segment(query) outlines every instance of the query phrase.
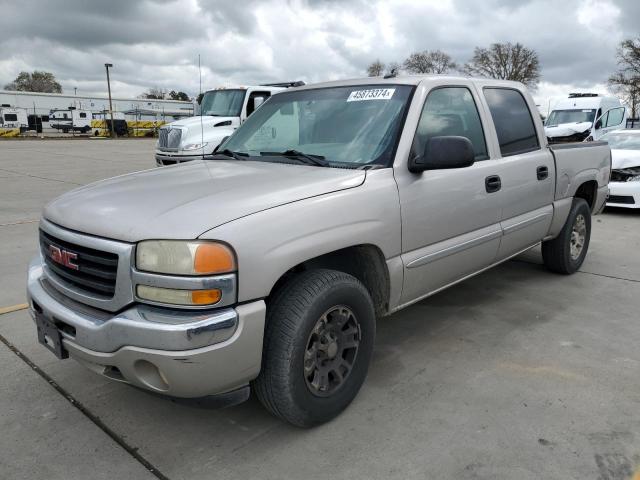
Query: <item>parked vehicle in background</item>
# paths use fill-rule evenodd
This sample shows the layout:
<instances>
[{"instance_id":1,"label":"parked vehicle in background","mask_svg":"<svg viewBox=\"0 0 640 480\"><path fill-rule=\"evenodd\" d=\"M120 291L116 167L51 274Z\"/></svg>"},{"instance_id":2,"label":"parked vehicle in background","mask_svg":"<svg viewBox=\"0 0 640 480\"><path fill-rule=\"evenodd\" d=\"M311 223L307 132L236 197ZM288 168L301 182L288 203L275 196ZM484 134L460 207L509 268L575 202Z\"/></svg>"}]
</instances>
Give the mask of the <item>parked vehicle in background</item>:
<instances>
[{"instance_id":1,"label":"parked vehicle in background","mask_svg":"<svg viewBox=\"0 0 640 480\"><path fill-rule=\"evenodd\" d=\"M90 132L91 128L92 112L88 110L76 109L74 106L67 109L61 109L51 110L49 117L49 123L50 127L62 131L63 133L67 133L71 131L76 132L86 133Z\"/></svg>"},{"instance_id":2,"label":"parked vehicle in background","mask_svg":"<svg viewBox=\"0 0 640 480\"><path fill-rule=\"evenodd\" d=\"M156 162L158 166L175 164L202 158L206 155L211 154L224 138L230 135L265 101L272 95L292 86L304 85L304 82L290 82L264 85L214 89L206 92L201 100L200 109L201 115L182 119L163 126L159 131L155 155Z\"/></svg>"},{"instance_id":3,"label":"parked vehicle in background","mask_svg":"<svg viewBox=\"0 0 640 480\"><path fill-rule=\"evenodd\" d=\"M59 358L70 356L104 377L160 394L189 398L221 394L235 401L247 398L250 384L265 407L276 416L301 427L329 421L349 405L364 382L374 346L377 317L388 315L541 244L544 264L555 273L570 274L580 269L589 248L592 215L604 206L610 172L610 148L602 141L549 147L533 99L521 83L434 75L346 80L294 88L272 96L208 159L112 178L68 192L46 206L40 225L40 255L31 262L28 277L28 300L40 341Z\"/></svg>"},{"instance_id":4,"label":"parked vehicle in background","mask_svg":"<svg viewBox=\"0 0 640 480\"><path fill-rule=\"evenodd\" d=\"M560 143L599 140L601 136L615 129L624 128L626 117L626 110L617 97L609 97L591 93L570 93L568 98L557 102L545 122L545 134L551 144Z\"/></svg>"},{"instance_id":5,"label":"parked vehicle in background","mask_svg":"<svg viewBox=\"0 0 640 480\"><path fill-rule=\"evenodd\" d=\"M0 109L0 130L19 130L19 133L23 133L27 130L29 125L26 110L3 105Z\"/></svg>"},{"instance_id":6,"label":"parked vehicle in background","mask_svg":"<svg viewBox=\"0 0 640 480\"><path fill-rule=\"evenodd\" d=\"M612 153L612 171L609 186L609 195L606 205L615 207L630 208L640 208L640 130L623 129L611 132L602 137L602 140L608 142Z\"/></svg>"}]
</instances>

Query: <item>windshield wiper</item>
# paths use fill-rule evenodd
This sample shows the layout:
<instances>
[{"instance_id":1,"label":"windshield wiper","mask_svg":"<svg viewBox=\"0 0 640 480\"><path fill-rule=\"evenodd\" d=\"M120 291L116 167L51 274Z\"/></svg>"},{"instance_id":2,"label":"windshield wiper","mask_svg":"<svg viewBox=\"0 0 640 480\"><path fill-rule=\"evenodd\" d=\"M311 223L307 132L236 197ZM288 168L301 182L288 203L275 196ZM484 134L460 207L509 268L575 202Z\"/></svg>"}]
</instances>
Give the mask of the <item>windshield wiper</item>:
<instances>
[{"instance_id":1,"label":"windshield wiper","mask_svg":"<svg viewBox=\"0 0 640 480\"><path fill-rule=\"evenodd\" d=\"M228 149L224 149L224 150L213 152L212 157L219 155L223 156L230 157L236 160L247 160L249 155L245 153L237 152Z\"/></svg>"},{"instance_id":2,"label":"windshield wiper","mask_svg":"<svg viewBox=\"0 0 640 480\"><path fill-rule=\"evenodd\" d=\"M301 161L305 161L305 163L324 167L330 166L329 162L325 160L325 157L320 155L307 154L294 149L290 149L282 152L260 152L261 155L266 156L282 156L287 158L296 159Z\"/></svg>"}]
</instances>

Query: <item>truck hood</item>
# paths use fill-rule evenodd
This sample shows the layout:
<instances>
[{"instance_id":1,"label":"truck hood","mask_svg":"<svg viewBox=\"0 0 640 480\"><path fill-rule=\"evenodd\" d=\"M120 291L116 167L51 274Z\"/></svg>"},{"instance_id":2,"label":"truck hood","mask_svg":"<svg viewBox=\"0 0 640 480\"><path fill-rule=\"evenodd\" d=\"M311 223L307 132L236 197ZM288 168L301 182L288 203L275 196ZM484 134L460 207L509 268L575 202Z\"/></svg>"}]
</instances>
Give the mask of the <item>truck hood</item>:
<instances>
[{"instance_id":1,"label":"truck hood","mask_svg":"<svg viewBox=\"0 0 640 480\"><path fill-rule=\"evenodd\" d=\"M46 219L63 227L88 234L130 242L135 242L145 239L192 239L217 226L250 214L307 198L359 186L365 181L366 171L249 161L206 160L190 162L182 165L144 171L113 178L85 186L66 193L46 206L43 214Z\"/></svg>"},{"instance_id":2,"label":"truck hood","mask_svg":"<svg viewBox=\"0 0 640 480\"><path fill-rule=\"evenodd\" d=\"M640 167L640 150L633 150L611 149L612 159L612 169L619 169L635 167Z\"/></svg>"},{"instance_id":3,"label":"truck hood","mask_svg":"<svg viewBox=\"0 0 640 480\"><path fill-rule=\"evenodd\" d=\"M581 122L575 123L568 123L545 127L545 135L552 138L569 136L573 135L577 133L582 133L591 128L592 124L591 122Z\"/></svg>"}]
</instances>

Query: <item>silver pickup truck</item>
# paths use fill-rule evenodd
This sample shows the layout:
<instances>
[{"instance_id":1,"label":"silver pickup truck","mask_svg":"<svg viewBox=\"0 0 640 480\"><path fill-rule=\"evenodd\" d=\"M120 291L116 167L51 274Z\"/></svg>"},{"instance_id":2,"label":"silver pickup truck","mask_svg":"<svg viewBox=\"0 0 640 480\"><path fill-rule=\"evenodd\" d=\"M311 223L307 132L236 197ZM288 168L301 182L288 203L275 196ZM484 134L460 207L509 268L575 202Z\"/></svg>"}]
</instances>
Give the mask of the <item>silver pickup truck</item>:
<instances>
[{"instance_id":1,"label":"silver pickup truck","mask_svg":"<svg viewBox=\"0 0 640 480\"><path fill-rule=\"evenodd\" d=\"M330 420L348 406L364 382L373 348L377 320L541 244L545 266L556 273L571 274L581 267L589 245L592 214L600 211L606 199L611 166L610 151L605 143L564 144L549 149L534 101L520 83L439 76L418 76L402 78L372 78L308 85L271 96L209 159L107 179L64 194L46 206L40 225L40 252L29 267L28 298L40 342L62 359L69 356L107 378L175 398L218 397L232 402L247 398L250 386L269 412L298 426L309 426Z\"/></svg>"}]
</instances>

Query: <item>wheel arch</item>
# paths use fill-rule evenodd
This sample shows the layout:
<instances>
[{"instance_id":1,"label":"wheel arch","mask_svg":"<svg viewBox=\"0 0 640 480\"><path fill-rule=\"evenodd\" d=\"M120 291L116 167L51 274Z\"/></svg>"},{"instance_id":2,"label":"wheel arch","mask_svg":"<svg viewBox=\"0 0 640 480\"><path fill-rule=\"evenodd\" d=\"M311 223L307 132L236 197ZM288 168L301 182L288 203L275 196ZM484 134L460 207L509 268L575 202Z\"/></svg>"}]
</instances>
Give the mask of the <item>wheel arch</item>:
<instances>
[{"instance_id":1,"label":"wheel arch","mask_svg":"<svg viewBox=\"0 0 640 480\"><path fill-rule=\"evenodd\" d=\"M365 287L373 300L376 316L380 317L388 314L391 285L389 270L382 250L374 244L359 244L335 250L301 262L289 269L280 276L272 288L267 298L267 303L276 293L280 289L297 274L304 271L315 269L329 269L344 272L358 279Z\"/></svg>"},{"instance_id":2,"label":"wheel arch","mask_svg":"<svg viewBox=\"0 0 640 480\"><path fill-rule=\"evenodd\" d=\"M594 211L597 196L598 184L597 180L587 180L580 184L576 190L573 198L581 198L586 200L592 212Z\"/></svg>"}]
</instances>

